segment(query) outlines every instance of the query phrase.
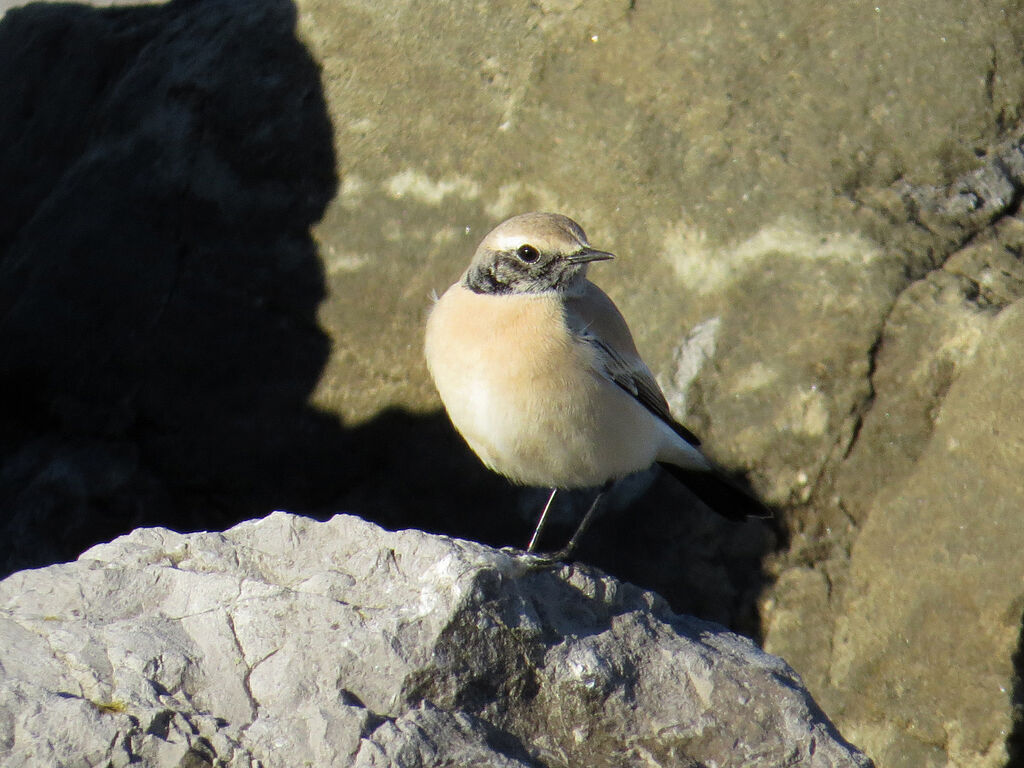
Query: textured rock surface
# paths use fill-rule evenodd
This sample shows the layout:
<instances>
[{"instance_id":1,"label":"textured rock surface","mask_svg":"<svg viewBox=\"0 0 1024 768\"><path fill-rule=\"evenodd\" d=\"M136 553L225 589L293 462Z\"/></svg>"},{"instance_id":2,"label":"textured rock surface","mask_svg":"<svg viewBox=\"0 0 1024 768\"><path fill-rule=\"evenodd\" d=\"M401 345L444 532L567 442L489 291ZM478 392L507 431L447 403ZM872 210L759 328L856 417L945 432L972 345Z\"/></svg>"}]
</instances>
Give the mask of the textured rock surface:
<instances>
[{"instance_id":1,"label":"textured rock surface","mask_svg":"<svg viewBox=\"0 0 1024 768\"><path fill-rule=\"evenodd\" d=\"M658 477L640 477L585 542L582 558L665 595L674 607L757 635L794 665L812 690L884 767L916 762L964 767L1024 760L1024 561L1013 553L1022 524L1012 525L1024 453L1011 395L1020 376L1008 328L1024 293L1021 136L1024 18L1015 5L985 0L907 0L901 3L661 2L348 3L331 0L206 1L108 9L58 4L7 11L0 25L0 386L0 558L5 570L73 558L86 546L143 524L216 529L278 507L328 513L347 508L395 527L416 526L499 544L522 544L541 497L509 488L482 469L446 425L420 359L420 330L430 295L456 277L481 234L503 216L529 208L556 209L580 219L595 242L621 256L593 273L622 308L676 409L723 462L742 470L781 511L776 526L724 526L695 510L688 494ZM935 693L952 668L959 686ZM566 498L561 520L586 499ZM470 740L476 724L451 724Z\"/></svg>"},{"instance_id":2,"label":"textured rock surface","mask_svg":"<svg viewBox=\"0 0 1024 768\"><path fill-rule=\"evenodd\" d=\"M844 613L835 630L829 686L851 734L870 746L884 766L945 766L950 758L958 764L1002 765L1004 745L1013 726L1008 704L1012 693L1006 681L1013 676L1011 658L1019 639L1023 606L1021 556L1024 549L1024 475L1020 471L1020 449L1024 442L1024 396L1018 387L1005 385L1024 374L1024 302L1016 302L987 325L977 352L950 387L935 418L934 431L910 473L879 493L852 551L850 579ZM869 684L876 686L874 698L852 697L848 692ZM889 714L898 709L907 720L906 727L892 727ZM938 661L943 668L941 674L930 674ZM968 666L949 660L972 659Z\"/></svg>"},{"instance_id":3,"label":"textured rock surface","mask_svg":"<svg viewBox=\"0 0 1024 768\"><path fill-rule=\"evenodd\" d=\"M767 648L798 661L809 685L874 757L884 766L1001 766L1022 760L1024 611L1024 564L1018 554L1024 547L1022 456L1024 426L1017 388L1006 385L1021 375L1024 222L1003 214L1021 187L1021 151L1013 144L996 154L997 162L944 188L899 191L921 209L920 231L931 232L941 262L902 292L888 316L873 361L871 398L850 451L821 484L816 526L835 526L825 543L804 538L802 558L817 558L816 567L785 570L767 602ZM806 611L830 618L808 627ZM858 694L870 680L875 695Z\"/></svg>"},{"instance_id":4,"label":"textured rock surface","mask_svg":"<svg viewBox=\"0 0 1024 768\"><path fill-rule=\"evenodd\" d=\"M352 516L339 516L325 523L279 513L219 534L180 535L163 529L144 529L88 551L76 563L17 573L0 584L0 754L5 767L60 764L177 766L181 765L528 766L715 765L726 766L870 766L869 761L840 738L785 663L716 625L673 614L659 597L585 568L530 572L523 561L478 545L411 531L390 533Z\"/></svg>"}]
</instances>

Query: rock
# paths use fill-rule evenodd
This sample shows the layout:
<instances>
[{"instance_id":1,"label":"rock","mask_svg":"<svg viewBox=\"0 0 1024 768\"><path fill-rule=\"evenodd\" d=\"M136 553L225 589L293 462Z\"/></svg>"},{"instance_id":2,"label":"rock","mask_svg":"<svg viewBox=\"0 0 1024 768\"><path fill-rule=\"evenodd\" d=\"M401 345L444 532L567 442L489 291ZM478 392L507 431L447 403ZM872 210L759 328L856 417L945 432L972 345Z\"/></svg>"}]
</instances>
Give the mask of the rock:
<instances>
[{"instance_id":1,"label":"rock","mask_svg":"<svg viewBox=\"0 0 1024 768\"><path fill-rule=\"evenodd\" d=\"M937 762L960 768L1024 753L1022 639L1014 651L1008 628L1024 610L1011 587L1018 559L964 569L993 637L975 643L959 597L949 598L948 667L1010 693L937 699L944 711L930 715L919 704L945 670L880 648L936 630L929 616L879 609L895 563L914 564L957 593L954 572L920 562L921 551L946 552L965 509L999 509L998 483L944 497L928 477L989 477L993 452L1007 476L1021 476L1024 449L991 433L943 459L936 442L1002 415L1012 433L1012 417L985 391L952 403L1007 312L1024 295L1021 136L1024 18L1001 3L909 0L898 4L570 2L434 4L267 0L190 2L14 5L0 2L0 365L0 568L3 572L70 559L92 544L146 524L182 530L221 529L280 507L324 517L346 508L392 528L417 527L498 545L525 543L542 498L488 474L448 426L421 362L420 335L430 296L457 277L482 233L506 215L534 208L556 209L581 220L594 242L620 256L592 274L619 304L676 411L721 462L744 473L780 513L773 524L718 524L679 487L653 474L628 484L579 550L581 559L665 596L674 609L739 628L787 658L843 728L854 728L880 763ZM1011 539L995 523L974 525L973 548L995 557ZM937 599L928 582L907 577L897 585L907 606ZM1012 388L1017 365L999 356L990 383L994 392ZM475 721L445 722L467 744L486 730ZM924 500L925 546L919 547L910 510ZM587 498L563 495L563 531ZM168 733L191 732L180 718L167 721ZM898 734L896 721L913 722L919 731Z\"/></svg>"},{"instance_id":2,"label":"rock","mask_svg":"<svg viewBox=\"0 0 1024 768\"><path fill-rule=\"evenodd\" d=\"M818 689L823 699L835 705L850 733L868 745L883 765L925 767L955 765L1003 765L1014 725L1013 656L1019 642L1024 612L1024 533L1020 513L1024 500L1019 448L1024 442L1024 400L1018 387L1006 385L1024 374L1024 302L1017 301L986 325L976 352L951 385L936 414L934 430L908 476L878 493L852 552L850 581L834 637L828 689ZM877 688L873 697L852 696L849 692L869 683Z\"/></svg>"},{"instance_id":3,"label":"rock","mask_svg":"<svg viewBox=\"0 0 1024 768\"><path fill-rule=\"evenodd\" d=\"M78 562L14 574L0 584L0 757L4 765L204 765L429 765L564 766L575 765L870 766L868 759L842 740L785 663L719 626L672 613L661 598L585 567L530 571L524 560L476 544L410 531L390 533L352 516L338 516L324 523L281 513L219 533L178 534L164 529L143 529L85 552Z\"/></svg>"},{"instance_id":4,"label":"rock","mask_svg":"<svg viewBox=\"0 0 1024 768\"><path fill-rule=\"evenodd\" d=\"M917 461L932 435L935 420L950 386L985 336L998 308L979 301L971 279L938 269L904 290L889 315L875 358L875 370L872 379L874 403L864 417L851 451L837 472L836 486L848 513L859 523L869 514L866 508L885 485L903 486L900 481L917 466Z\"/></svg>"},{"instance_id":5,"label":"rock","mask_svg":"<svg viewBox=\"0 0 1024 768\"><path fill-rule=\"evenodd\" d=\"M0 492L11 510L2 523L4 544L0 565L4 571L73 557L76 550L148 522L171 522L182 527L222 526L271 508L272 497L308 506L318 500L310 487L346 472L338 456L350 450L335 419L313 411L304 402L329 352L327 336L315 326L316 304L323 296L323 279L309 230L336 189L334 154L316 64L293 36L294 7L271 0L240 6L217 1L99 10L72 4L37 4L7 11L0 24L0 139L7 149L0 158L0 335L2 388ZM281 450L290 441L310 446L303 456Z\"/></svg>"},{"instance_id":6,"label":"rock","mask_svg":"<svg viewBox=\"0 0 1024 768\"><path fill-rule=\"evenodd\" d=\"M872 399L848 455L834 468L822 494L832 507L832 548L821 548L813 571L801 564L782 571L772 596L764 602L768 624L765 647L796 661L810 688L883 766L998 765L1020 756L1020 658L1024 572L1015 553L1023 545L1019 527L1021 444L1024 427L1013 390L1002 383L1017 377L1024 270L1020 258L1024 222L1008 215L944 257L942 264L903 290L888 317L873 360ZM934 217L931 225L948 233L966 225L957 211L946 228ZM936 217L955 195L939 190L931 209ZM868 697L853 693L869 682L882 685L880 694ZM807 609L830 620L807 628L804 616ZM990 174L980 173L950 185L955 192ZM933 665L938 658L950 660L949 670L938 676ZM983 631L968 630L982 615Z\"/></svg>"}]
</instances>

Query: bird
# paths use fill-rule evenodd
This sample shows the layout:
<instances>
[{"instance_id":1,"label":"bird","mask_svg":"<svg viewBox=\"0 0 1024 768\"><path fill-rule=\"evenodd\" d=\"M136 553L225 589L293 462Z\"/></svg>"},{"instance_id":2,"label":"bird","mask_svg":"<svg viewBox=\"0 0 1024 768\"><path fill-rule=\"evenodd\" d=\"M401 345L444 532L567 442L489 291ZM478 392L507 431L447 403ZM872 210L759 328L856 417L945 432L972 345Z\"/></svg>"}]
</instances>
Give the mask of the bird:
<instances>
[{"instance_id":1,"label":"bird","mask_svg":"<svg viewBox=\"0 0 1024 768\"><path fill-rule=\"evenodd\" d=\"M703 453L698 437L673 417L663 392L639 354L625 319L609 296L586 277L590 264L615 258L612 253L592 248L582 226L562 214L535 212L517 215L499 224L482 239L463 275L431 306L425 327L424 352L428 370L451 422L483 464L517 484L552 488L526 551L532 554L558 489L601 488L567 545L547 558L551 561L569 560L604 496L616 481L658 463L713 510L732 520L772 516L744 482L724 471Z\"/></svg>"}]
</instances>

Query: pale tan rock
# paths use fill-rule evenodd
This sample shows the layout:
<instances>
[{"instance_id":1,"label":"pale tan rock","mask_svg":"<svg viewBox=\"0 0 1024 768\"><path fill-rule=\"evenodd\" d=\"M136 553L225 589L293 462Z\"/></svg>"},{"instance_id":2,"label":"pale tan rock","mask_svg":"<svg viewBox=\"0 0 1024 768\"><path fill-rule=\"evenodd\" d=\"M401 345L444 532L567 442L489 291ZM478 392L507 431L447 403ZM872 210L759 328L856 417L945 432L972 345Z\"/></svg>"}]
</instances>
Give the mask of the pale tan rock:
<instances>
[{"instance_id":1,"label":"pale tan rock","mask_svg":"<svg viewBox=\"0 0 1024 768\"><path fill-rule=\"evenodd\" d=\"M984 338L942 402L932 435L909 474L877 495L852 552L850 586L836 626L828 684L819 694L840 712L839 719L885 765L910 765L911 755L922 758L918 765L996 766L1005 762L1005 744L1012 727L1012 656L1017 646L1024 606L1024 530L1024 481L1020 453L1024 440L1024 394L1015 384L1024 374L1024 303L1016 302L985 328Z\"/></svg>"},{"instance_id":2,"label":"pale tan rock","mask_svg":"<svg viewBox=\"0 0 1024 768\"><path fill-rule=\"evenodd\" d=\"M871 379L874 401L864 417L855 445L836 472L836 492L847 513L861 523L878 492L888 488L902 488L907 474L915 470L919 456L931 437L945 395L985 336L998 308L979 303L971 297L975 292L969 279L940 269L903 291L888 317L875 359L876 369Z\"/></svg>"}]
</instances>

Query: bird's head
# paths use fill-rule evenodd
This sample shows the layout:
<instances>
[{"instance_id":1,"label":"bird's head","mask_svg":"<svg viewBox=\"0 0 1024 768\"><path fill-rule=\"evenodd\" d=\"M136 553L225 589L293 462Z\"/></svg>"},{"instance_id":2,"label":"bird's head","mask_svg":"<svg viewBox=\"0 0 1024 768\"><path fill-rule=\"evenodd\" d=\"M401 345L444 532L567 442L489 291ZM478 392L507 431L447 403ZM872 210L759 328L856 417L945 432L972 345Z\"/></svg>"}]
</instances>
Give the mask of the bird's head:
<instances>
[{"instance_id":1,"label":"bird's head","mask_svg":"<svg viewBox=\"0 0 1024 768\"><path fill-rule=\"evenodd\" d=\"M552 291L570 291L585 278L588 264L593 261L611 259L614 255L591 248L583 230L577 223L565 216L549 213L526 213L507 220L490 231L483 239L462 279L464 285L476 293L489 294L541 293Z\"/></svg>"}]
</instances>

